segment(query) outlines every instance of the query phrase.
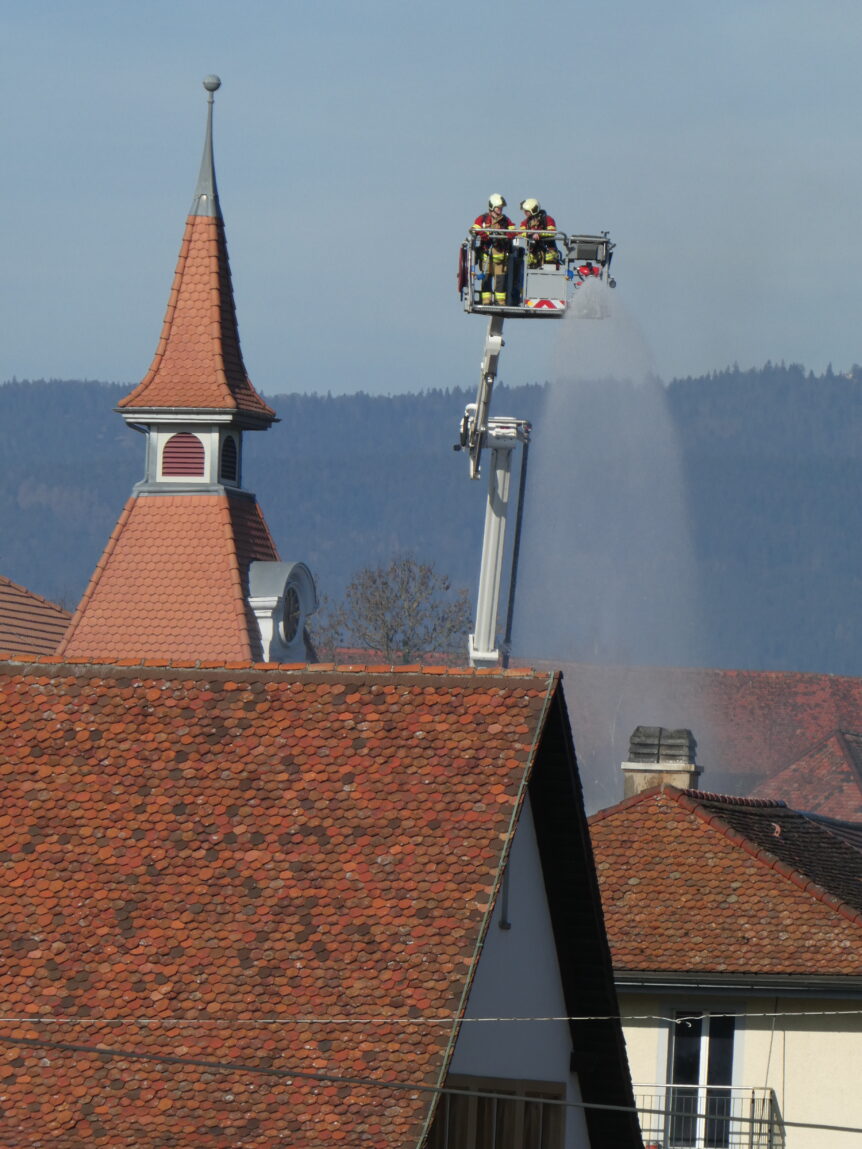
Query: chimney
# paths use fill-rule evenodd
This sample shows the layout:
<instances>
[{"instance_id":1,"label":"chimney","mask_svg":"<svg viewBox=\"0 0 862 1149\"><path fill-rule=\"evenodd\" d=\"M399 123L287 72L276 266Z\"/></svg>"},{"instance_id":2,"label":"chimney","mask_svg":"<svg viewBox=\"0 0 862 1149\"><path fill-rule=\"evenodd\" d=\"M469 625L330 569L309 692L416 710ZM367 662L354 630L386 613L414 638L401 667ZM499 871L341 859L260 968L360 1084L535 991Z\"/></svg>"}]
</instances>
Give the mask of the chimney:
<instances>
[{"instance_id":1,"label":"chimney","mask_svg":"<svg viewBox=\"0 0 862 1149\"><path fill-rule=\"evenodd\" d=\"M624 778L624 797L629 797L651 787L668 783L683 789L696 789L703 769L696 764L696 740L689 729L669 729L651 726L637 726L630 737L628 761L622 763Z\"/></svg>"}]
</instances>

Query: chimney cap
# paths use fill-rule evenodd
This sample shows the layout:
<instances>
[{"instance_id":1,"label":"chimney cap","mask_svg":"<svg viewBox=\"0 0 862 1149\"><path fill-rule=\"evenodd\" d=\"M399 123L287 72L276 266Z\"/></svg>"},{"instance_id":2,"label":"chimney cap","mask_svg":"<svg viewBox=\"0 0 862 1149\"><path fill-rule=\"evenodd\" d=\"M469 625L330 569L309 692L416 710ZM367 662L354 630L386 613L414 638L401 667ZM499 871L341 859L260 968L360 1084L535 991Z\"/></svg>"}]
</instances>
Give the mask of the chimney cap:
<instances>
[{"instance_id":1,"label":"chimney cap","mask_svg":"<svg viewBox=\"0 0 862 1149\"><path fill-rule=\"evenodd\" d=\"M630 737L628 761L632 763L695 763L697 744L691 730L685 728L671 729L655 726L637 726Z\"/></svg>"}]
</instances>

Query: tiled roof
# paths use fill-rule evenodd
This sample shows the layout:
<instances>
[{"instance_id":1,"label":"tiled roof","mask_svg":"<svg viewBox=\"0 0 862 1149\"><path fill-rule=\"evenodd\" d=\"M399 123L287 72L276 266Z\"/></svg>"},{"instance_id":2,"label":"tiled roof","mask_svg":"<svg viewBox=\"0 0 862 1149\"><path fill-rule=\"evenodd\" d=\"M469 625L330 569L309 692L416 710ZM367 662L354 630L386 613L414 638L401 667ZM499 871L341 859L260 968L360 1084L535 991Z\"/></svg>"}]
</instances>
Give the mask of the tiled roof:
<instances>
[{"instance_id":1,"label":"tiled roof","mask_svg":"<svg viewBox=\"0 0 862 1149\"><path fill-rule=\"evenodd\" d=\"M247 375L241 353L223 221L220 217L193 215L188 218L158 348L148 374L139 385L117 405L122 409L199 409L236 411L270 420L276 415L256 392Z\"/></svg>"},{"instance_id":2,"label":"tiled roof","mask_svg":"<svg viewBox=\"0 0 862 1149\"><path fill-rule=\"evenodd\" d=\"M862 679L816 674L685 668L597 666L575 663L562 664L583 781L591 808L612 804L622 793L619 765L627 758L629 736L638 724L691 728L698 742L698 762L704 766L703 784L709 789L745 795L837 731L862 731Z\"/></svg>"},{"instance_id":3,"label":"tiled roof","mask_svg":"<svg viewBox=\"0 0 862 1149\"><path fill-rule=\"evenodd\" d=\"M71 616L65 609L0 575L0 649L29 654L52 654L67 629Z\"/></svg>"},{"instance_id":4,"label":"tiled roof","mask_svg":"<svg viewBox=\"0 0 862 1149\"><path fill-rule=\"evenodd\" d=\"M115 659L134 654L163 661L172 659L247 660L260 656L259 631L246 600L249 562L279 558L256 501L242 493L131 497L98 564L70 626L57 651L67 658Z\"/></svg>"},{"instance_id":5,"label":"tiled roof","mask_svg":"<svg viewBox=\"0 0 862 1149\"><path fill-rule=\"evenodd\" d=\"M5 895L0 902L2 1135L3 1145L71 1149L99 1144L118 1149L371 1145L396 1149L417 1145L431 1102L428 1094L306 1079L265 1077L237 1066L434 1086L443 1076L507 848L556 685L555 677L482 673L338 672L63 665L52 661L0 665L1 773L0 846Z\"/></svg>"},{"instance_id":6,"label":"tiled roof","mask_svg":"<svg viewBox=\"0 0 862 1149\"><path fill-rule=\"evenodd\" d=\"M667 786L645 792L591 817L590 827L615 971L732 973L737 974L862 975L862 853L840 834L833 833L824 819L810 818L777 802L716 796Z\"/></svg>"},{"instance_id":7,"label":"tiled roof","mask_svg":"<svg viewBox=\"0 0 862 1149\"><path fill-rule=\"evenodd\" d=\"M836 732L786 768L765 781L752 792L755 797L780 798L799 809L815 811L835 818L862 819L862 736L847 732Z\"/></svg>"}]
</instances>

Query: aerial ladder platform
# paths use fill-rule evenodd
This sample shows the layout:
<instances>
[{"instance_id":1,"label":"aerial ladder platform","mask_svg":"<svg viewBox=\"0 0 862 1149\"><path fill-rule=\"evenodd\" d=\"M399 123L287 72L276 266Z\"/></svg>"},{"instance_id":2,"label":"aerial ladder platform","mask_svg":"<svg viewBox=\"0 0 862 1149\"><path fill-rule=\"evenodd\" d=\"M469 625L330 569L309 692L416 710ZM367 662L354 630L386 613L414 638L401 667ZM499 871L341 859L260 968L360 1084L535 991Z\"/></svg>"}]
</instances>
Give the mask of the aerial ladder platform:
<instances>
[{"instance_id":1,"label":"aerial ladder platform","mask_svg":"<svg viewBox=\"0 0 862 1149\"><path fill-rule=\"evenodd\" d=\"M490 415L492 395L504 342L503 327L505 318L562 319L570 310L575 291L590 282L616 286L609 270L615 245L606 231L596 235L569 235L558 230L539 236L551 240L556 250L556 259L530 260L531 233L506 229L483 228L480 235L473 229L459 249L458 286L465 312L489 316L476 400L465 408L455 449L467 451L470 479L481 478L483 451L490 451L487 502L474 629L468 638L468 658L473 667L494 667L501 661L497 641L499 602L502 583L506 529L510 500L512 454L519 443L523 447L516 527L509 584L507 619L503 644L503 665L508 663L529 445L532 427L528 420ZM483 253L495 240L508 245L503 299L489 302ZM607 314L603 294L591 294L590 305L577 313L583 318L604 318Z\"/></svg>"}]
</instances>

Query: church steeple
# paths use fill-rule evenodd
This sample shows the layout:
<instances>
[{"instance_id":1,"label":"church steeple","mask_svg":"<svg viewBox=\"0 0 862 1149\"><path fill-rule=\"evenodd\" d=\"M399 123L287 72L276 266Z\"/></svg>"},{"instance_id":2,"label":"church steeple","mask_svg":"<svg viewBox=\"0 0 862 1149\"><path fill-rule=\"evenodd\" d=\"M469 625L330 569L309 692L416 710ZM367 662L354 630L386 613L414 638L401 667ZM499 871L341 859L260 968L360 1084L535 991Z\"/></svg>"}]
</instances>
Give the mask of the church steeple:
<instances>
[{"instance_id":1,"label":"church steeple","mask_svg":"<svg viewBox=\"0 0 862 1149\"><path fill-rule=\"evenodd\" d=\"M115 658L133 655L156 659L305 660L302 623L317 605L313 581L304 563L281 563L254 495L242 486L242 437L245 430L266 430L277 418L250 382L242 358L226 243L213 162L213 93L221 86L218 77L208 76L203 83L209 95L203 158L156 353L146 377L117 407L124 420L147 436L145 477L135 487L57 653L67 657Z\"/></svg>"},{"instance_id":2,"label":"church steeple","mask_svg":"<svg viewBox=\"0 0 862 1149\"><path fill-rule=\"evenodd\" d=\"M220 85L219 77L209 76L203 83L209 93L206 134L200 172L182 243L158 347L147 375L130 394L120 401L118 409L129 422L140 422L143 414L162 414L183 411L232 413L237 426L263 430L275 420L275 413L259 396L248 377L242 357L223 220L219 204L213 156L213 95Z\"/></svg>"}]
</instances>

